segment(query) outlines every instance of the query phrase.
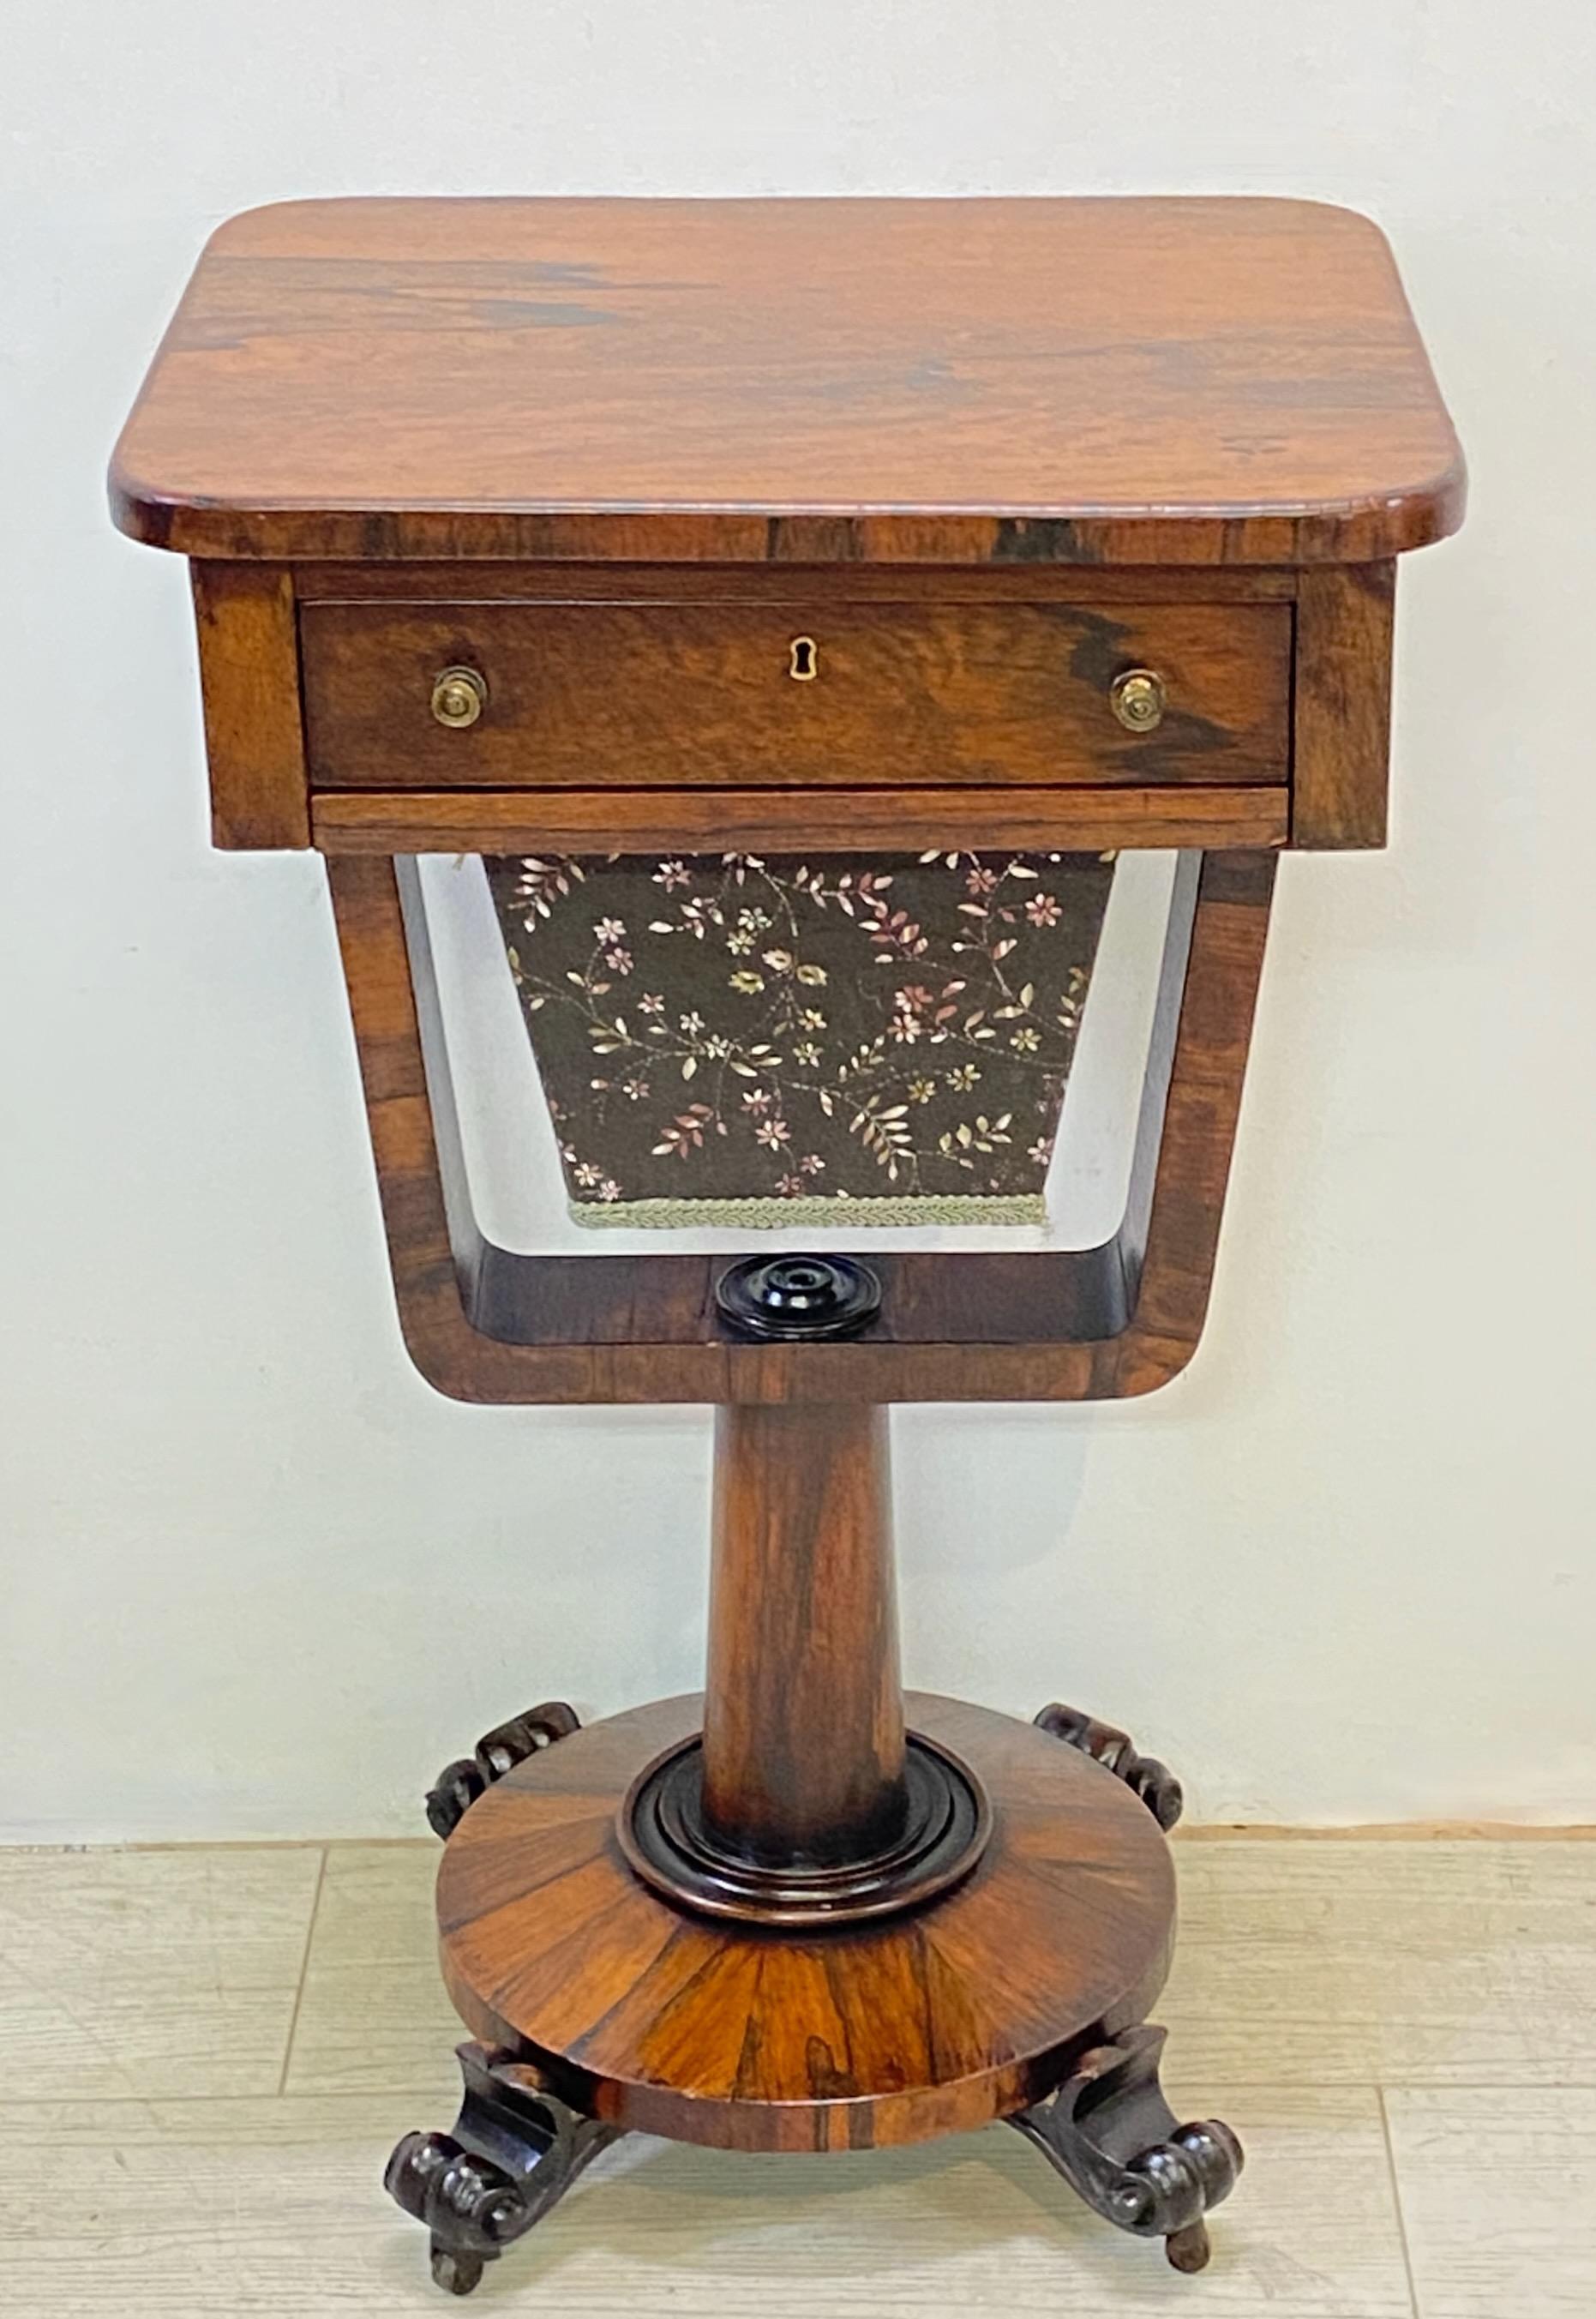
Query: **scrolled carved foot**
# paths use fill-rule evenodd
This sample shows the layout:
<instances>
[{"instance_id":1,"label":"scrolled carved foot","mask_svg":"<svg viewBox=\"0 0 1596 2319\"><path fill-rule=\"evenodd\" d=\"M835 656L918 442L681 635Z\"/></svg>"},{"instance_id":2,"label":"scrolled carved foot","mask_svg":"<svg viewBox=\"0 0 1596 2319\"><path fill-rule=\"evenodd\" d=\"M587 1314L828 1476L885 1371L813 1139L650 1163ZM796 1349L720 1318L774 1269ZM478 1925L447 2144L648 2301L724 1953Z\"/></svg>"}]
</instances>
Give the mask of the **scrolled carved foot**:
<instances>
[{"instance_id":1,"label":"scrolled carved foot","mask_svg":"<svg viewBox=\"0 0 1596 2319\"><path fill-rule=\"evenodd\" d=\"M447 1839L469 1807L496 1781L531 1755L579 1729L581 1724L573 1710L564 1701L543 1702L482 1736L471 1757L458 1759L446 1766L426 1798L428 1824L440 1838Z\"/></svg>"},{"instance_id":2,"label":"scrolled carved foot","mask_svg":"<svg viewBox=\"0 0 1596 2319\"><path fill-rule=\"evenodd\" d=\"M1050 2096L1007 2121L1033 2143L1093 2210L1116 2226L1141 2238L1163 2237L1169 2263L1185 2273L1205 2267L1210 2251L1204 2215L1231 2192L1244 2163L1240 2144L1230 2128L1218 2121L1179 2124L1164 2096L1157 2075L1166 2033L1160 2028L1141 2026L1083 2055L1072 2074Z\"/></svg>"},{"instance_id":3,"label":"scrolled carved foot","mask_svg":"<svg viewBox=\"0 0 1596 2319\"><path fill-rule=\"evenodd\" d=\"M1166 1833L1178 1822L1185 1804L1180 1782L1161 1761L1139 1755L1127 1733L1058 1701L1044 1707L1033 1719L1035 1725L1099 1762L1128 1785L1148 1807Z\"/></svg>"},{"instance_id":4,"label":"scrolled carved foot","mask_svg":"<svg viewBox=\"0 0 1596 2319\"><path fill-rule=\"evenodd\" d=\"M457 2049L466 2089L452 2134L411 2133L400 2141L385 2170L384 2187L403 2210L428 2227L432 2277L446 2292L464 2296L480 2283L486 2265L542 2219L600 2150L617 2137L617 2130L573 2108L549 2089L537 2071L500 2052L468 2042Z\"/></svg>"}]
</instances>

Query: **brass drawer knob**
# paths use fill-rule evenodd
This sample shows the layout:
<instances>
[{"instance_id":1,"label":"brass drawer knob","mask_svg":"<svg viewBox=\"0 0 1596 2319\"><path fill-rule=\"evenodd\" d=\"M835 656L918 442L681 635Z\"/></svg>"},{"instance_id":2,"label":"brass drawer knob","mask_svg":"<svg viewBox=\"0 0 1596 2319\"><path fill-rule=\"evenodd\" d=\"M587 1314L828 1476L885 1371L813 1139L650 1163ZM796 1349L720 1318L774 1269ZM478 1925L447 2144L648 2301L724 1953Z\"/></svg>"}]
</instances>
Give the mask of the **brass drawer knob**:
<instances>
[{"instance_id":1,"label":"brass drawer knob","mask_svg":"<svg viewBox=\"0 0 1596 2319\"><path fill-rule=\"evenodd\" d=\"M1111 686L1110 701L1116 718L1127 730L1138 734L1150 733L1159 726L1165 714L1167 695L1163 680L1155 671L1133 668L1120 674Z\"/></svg>"},{"instance_id":2,"label":"brass drawer knob","mask_svg":"<svg viewBox=\"0 0 1596 2319\"><path fill-rule=\"evenodd\" d=\"M440 672L434 682L430 698L431 712L437 722L450 728L464 728L475 723L482 714L487 701L487 685L481 672L465 665L452 665Z\"/></svg>"}]
</instances>

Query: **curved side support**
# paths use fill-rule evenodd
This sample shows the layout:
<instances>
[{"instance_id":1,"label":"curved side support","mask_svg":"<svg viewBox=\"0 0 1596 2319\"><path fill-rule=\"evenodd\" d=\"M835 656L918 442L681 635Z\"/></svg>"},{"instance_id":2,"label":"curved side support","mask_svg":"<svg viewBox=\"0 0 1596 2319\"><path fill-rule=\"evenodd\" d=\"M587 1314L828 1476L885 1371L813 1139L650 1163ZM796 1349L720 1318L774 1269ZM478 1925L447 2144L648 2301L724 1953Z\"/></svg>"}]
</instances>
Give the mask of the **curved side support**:
<instances>
[{"instance_id":1,"label":"curved side support","mask_svg":"<svg viewBox=\"0 0 1596 2319\"><path fill-rule=\"evenodd\" d=\"M1180 1372L1200 1340L1211 1286L1270 909L1276 856L1259 849L1185 854L1176 887L1126 1215L1113 1240L1091 1250L870 1256L884 1288L880 1313L848 1341L780 1345L741 1340L717 1315L714 1290L726 1259L689 1256L529 1256L485 1241L471 1210L414 859L347 854L329 860L401 1324L413 1363L439 1392L467 1402L500 1403L1110 1399L1150 1393Z\"/></svg>"}]
</instances>

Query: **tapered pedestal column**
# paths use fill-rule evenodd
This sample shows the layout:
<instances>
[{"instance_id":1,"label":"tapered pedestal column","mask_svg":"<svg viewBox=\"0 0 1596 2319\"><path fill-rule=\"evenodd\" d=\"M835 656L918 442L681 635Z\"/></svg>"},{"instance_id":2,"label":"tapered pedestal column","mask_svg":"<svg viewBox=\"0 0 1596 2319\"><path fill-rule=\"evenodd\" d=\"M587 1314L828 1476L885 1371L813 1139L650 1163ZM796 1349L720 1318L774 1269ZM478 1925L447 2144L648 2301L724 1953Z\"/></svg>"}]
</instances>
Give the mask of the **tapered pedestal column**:
<instances>
[{"instance_id":1,"label":"tapered pedestal column","mask_svg":"<svg viewBox=\"0 0 1596 2319\"><path fill-rule=\"evenodd\" d=\"M867 1403L724 1408L718 1414L708 1685L703 1729L645 1768L621 1808L618 1836L634 1872L669 1899L706 1914L789 1926L834 1924L919 1906L973 1870L990 1835L990 1809L978 1774L942 1742L906 1728L897 1651L886 1412Z\"/></svg>"},{"instance_id":2,"label":"tapered pedestal column","mask_svg":"<svg viewBox=\"0 0 1596 2319\"><path fill-rule=\"evenodd\" d=\"M909 1808L893 1565L887 1412L873 1405L806 1404L722 1408L717 1415L713 1557L703 1758L703 1811L707 1827L729 1849L773 1864L866 1857L901 1836Z\"/></svg>"}]
</instances>

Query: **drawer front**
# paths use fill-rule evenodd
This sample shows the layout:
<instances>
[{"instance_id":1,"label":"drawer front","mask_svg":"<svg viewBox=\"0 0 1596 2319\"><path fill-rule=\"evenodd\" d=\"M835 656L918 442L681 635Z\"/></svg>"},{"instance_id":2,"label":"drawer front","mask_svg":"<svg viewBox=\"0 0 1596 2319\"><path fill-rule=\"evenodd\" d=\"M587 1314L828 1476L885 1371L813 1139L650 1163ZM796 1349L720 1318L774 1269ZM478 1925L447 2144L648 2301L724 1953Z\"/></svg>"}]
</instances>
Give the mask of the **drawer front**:
<instances>
[{"instance_id":1,"label":"drawer front","mask_svg":"<svg viewBox=\"0 0 1596 2319\"><path fill-rule=\"evenodd\" d=\"M1292 612L1285 603L1118 605L815 603L311 602L300 611L311 781L318 789L841 785L1281 782L1286 778ZM1127 730L1113 705L1115 680L1134 668L1157 672L1165 705L1155 730ZM432 701L439 673L454 666L480 672L486 699L472 723L440 722Z\"/></svg>"}]
</instances>

